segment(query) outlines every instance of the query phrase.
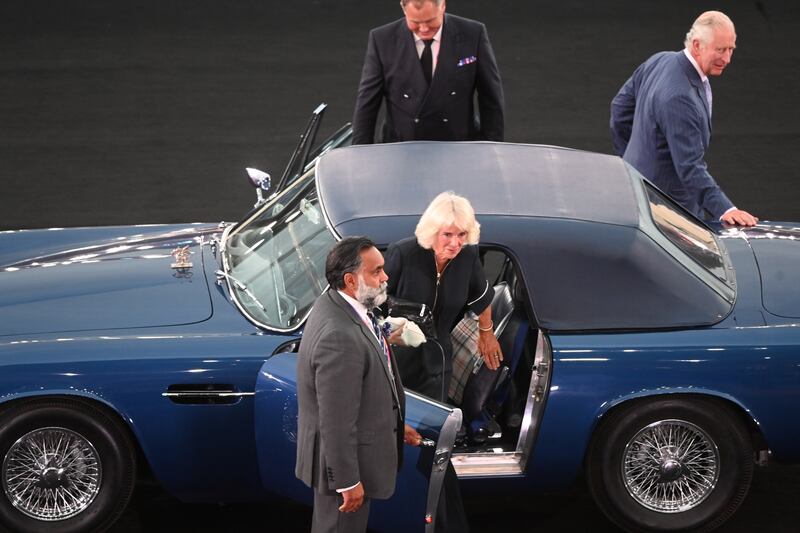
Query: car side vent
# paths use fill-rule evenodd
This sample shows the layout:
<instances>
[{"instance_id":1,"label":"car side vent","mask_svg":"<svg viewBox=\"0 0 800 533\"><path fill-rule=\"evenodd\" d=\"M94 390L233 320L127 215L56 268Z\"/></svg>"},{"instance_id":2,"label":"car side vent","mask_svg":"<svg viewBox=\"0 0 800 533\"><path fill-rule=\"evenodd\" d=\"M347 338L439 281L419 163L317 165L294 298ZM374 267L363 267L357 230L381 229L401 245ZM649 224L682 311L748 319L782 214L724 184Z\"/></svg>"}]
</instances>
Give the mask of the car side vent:
<instances>
[{"instance_id":1,"label":"car side vent","mask_svg":"<svg viewBox=\"0 0 800 533\"><path fill-rule=\"evenodd\" d=\"M299 349L300 342L300 338L296 338L283 343L274 350L272 354L273 356L282 353L297 353Z\"/></svg>"},{"instance_id":2,"label":"car side vent","mask_svg":"<svg viewBox=\"0 0 800 533\"><path fill-rule=\"evenodd\" d=\"M162 393L162 396L168 398L173 402L179 404L196 404L205 405L212 404L227 405L234 404L240 401L242 397L253 396L255 392L240 392L235 386L228 384L173 384L168 387L167 391Z\"/></svg>"}]
</instances>

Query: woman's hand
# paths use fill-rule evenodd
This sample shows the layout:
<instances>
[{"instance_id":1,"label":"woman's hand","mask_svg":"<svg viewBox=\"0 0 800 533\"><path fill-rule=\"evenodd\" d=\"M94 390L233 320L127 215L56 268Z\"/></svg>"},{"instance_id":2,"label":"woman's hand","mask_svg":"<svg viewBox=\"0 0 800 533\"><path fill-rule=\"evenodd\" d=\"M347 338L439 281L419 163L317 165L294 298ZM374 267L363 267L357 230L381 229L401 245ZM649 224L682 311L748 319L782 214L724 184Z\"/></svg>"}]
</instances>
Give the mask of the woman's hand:
<instances>
[{"instance_id":1,"label":"woman's hand","mask_svg":"<svg viewBox=\"0 0 800 533\"><path fill-rule=\"evenodd\" d=\"M478 346L478 350L482 357L487 367L493 370L498 370L500 363L503 359L503 355L498 342L492 330L486 331L480 330L477 344Z\"/></svg>"}]
</instances>

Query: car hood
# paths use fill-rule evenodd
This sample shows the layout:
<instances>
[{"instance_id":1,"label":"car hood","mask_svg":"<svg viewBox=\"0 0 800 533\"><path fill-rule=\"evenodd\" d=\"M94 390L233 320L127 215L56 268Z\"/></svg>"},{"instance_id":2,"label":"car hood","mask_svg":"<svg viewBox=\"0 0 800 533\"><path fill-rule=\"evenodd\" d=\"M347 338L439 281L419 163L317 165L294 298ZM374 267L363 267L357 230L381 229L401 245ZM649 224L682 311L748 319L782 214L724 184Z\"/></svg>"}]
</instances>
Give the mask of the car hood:
<instances>
[{"instance_id":1,"label":"car hood","mask_svg":"<svg viewBox=\"0 0 800 533\"><path fill-rule=\"evenodd\" d=\"M10 231L0 233L0 335L12 335L177 325L206 321L213 313L200 250L203 241L208 241L211 233L219 230L218 225L192 224L187 225L114 227ZM192 267L172 268L177 259L170 254L178 247L186 247Z\"/></svg>"},{"instance_id":2,"label":"car hood","mask_svg":"<svg viewBox=\"0 0 800 533\"><path fill-rule=\"evenodd\" d=\"M790 318L800 318L800 225L793 223L761 224L757 227L737 230L746 237L755 255L761 279L763 305L766 311L775 315Z\"/></svg>"}]
</instances>

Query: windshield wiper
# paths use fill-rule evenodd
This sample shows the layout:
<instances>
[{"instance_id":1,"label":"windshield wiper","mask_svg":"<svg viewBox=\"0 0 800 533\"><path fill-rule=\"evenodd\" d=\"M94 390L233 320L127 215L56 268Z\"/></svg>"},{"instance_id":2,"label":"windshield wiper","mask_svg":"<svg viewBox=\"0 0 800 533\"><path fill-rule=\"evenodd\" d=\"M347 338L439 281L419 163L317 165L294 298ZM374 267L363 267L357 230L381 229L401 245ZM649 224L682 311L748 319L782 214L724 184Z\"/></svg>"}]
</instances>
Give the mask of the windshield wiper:
<instances>
[{"instance_id":1,"label":"windshield wiper","mask_svg":"<svg viewBox=\"0 0 800 533\"><path fill-rule=\"evenodd\" d=\"M267 313L266 309L256 296L251 292L245 284L234 277L228 274L221 270L217 270L215 273L218 281L224 278L230 281L241 291L251 298L251 299L263 312Z\"/></svg>"}]
</instances>

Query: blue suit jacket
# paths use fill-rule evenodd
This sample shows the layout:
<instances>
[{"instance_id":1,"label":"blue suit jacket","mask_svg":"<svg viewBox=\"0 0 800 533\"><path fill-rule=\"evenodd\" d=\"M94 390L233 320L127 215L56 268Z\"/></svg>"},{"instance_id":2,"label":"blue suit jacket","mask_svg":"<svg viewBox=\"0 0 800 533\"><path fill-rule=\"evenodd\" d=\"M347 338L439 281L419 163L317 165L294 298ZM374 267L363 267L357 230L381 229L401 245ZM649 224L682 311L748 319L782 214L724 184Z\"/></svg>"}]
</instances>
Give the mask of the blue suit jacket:
<instances>
[{"instance_id":1,"label":"blue suit jacket","mask_svg":"<svg viewBox=\"0 0 800 533\"><path fill-rule=\"evenodd\" d=\"M704 158L711 137L711 118L700 76L683 52L659 52L640 65L612 100L610 126L615 151L642 174L688 210L700 218L705 218L707 212L715 221L733 205L708 172Z\"/></svg>"}]
</instances>

